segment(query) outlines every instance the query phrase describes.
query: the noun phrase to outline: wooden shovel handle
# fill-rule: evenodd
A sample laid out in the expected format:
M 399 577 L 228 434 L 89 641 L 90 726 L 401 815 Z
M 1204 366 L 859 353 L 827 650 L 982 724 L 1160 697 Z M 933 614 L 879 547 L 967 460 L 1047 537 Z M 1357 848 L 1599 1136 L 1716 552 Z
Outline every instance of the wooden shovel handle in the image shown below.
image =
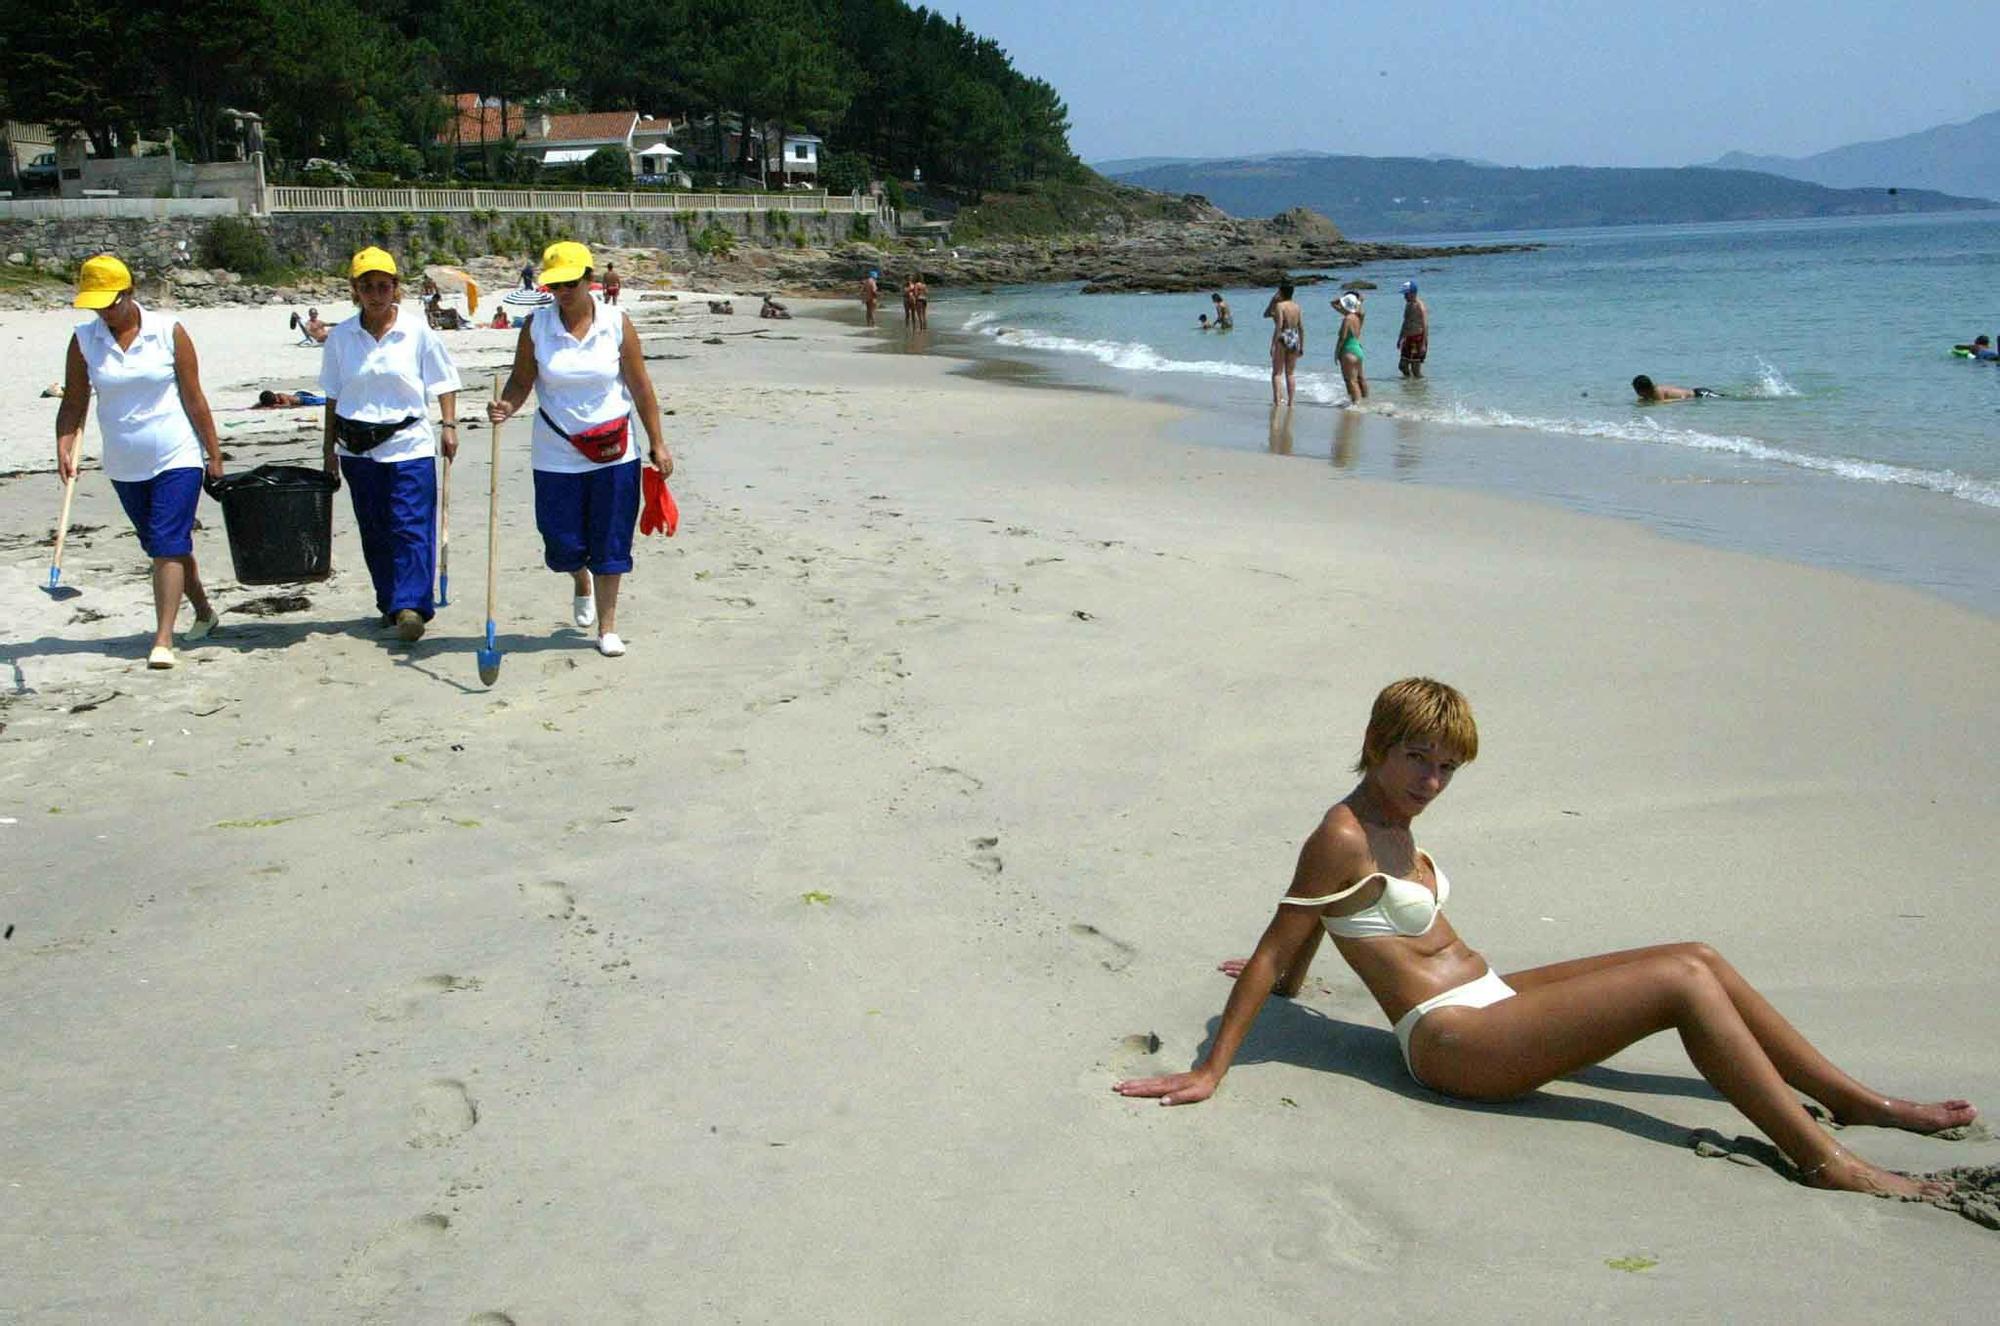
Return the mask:
M 489 518 L 486 593 L 486 614 L 489 621 L 495 617 L 497 597 L 497 569 L 499 514 L 500 507 L 499 486 L 501 458 L 501 424 L 495 423 L 492 427 L 490 476 L 489 481 Z M 497 375 L 493 380 L 493 400 L 501 399 L 503 387 L 502 381 Z

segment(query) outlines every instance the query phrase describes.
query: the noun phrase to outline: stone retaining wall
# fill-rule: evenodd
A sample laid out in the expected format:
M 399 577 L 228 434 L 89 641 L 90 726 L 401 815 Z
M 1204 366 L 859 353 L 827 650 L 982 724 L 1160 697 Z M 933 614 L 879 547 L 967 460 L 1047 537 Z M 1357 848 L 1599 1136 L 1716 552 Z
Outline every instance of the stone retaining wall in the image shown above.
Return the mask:
M 374 243 L 389 249 L 411 270 L 427 262 L 452 262 L 489 254 L 538 257 L 544 245 L 557 239 L 578 239 L 585 243 L 686 252 L 725 233 L 734 246 L 784 250 L 805 247 L 831 248 L 858 238 L 884 239 L 879 220 L 863 216 L 870 229 L 864 237 L 851 213 L 761 212 L 354 213 L 294 213 L 240 218 L 268 233 L 281 262 L 310 270 L 337 272 L 356 249 Z M 136 272 L 155 273 L 197 265 L 209 219 L 95 217 L 91 218 L 0 218 L 0 256 L 20 252 L 48 270 L 67 271 L 94 253 L 117 252 Z

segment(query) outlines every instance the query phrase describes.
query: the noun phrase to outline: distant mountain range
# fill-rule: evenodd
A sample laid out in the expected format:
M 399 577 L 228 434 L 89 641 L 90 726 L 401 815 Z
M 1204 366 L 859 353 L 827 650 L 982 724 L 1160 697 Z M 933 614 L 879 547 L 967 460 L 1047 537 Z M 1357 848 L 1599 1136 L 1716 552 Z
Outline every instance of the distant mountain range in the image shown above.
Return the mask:
M 1200 194 L 1234 216 L 1266 217 L 1295 206 L 1306 206 L 1331 218 L 1351 237 L 1636 224 L 1808 218 L 1974 209 L 1994 205 L 1985 200 L 1911 188 L 1836 189 L 1766 173 L 1708 168 L 1500 167 L 1454 159 L 1395 158 L 1289 153 L 1258 158 L 1162 161 L 1158 164 L 1100 163 L 1099 170 L 1127 183 L 1166 192 Z
M 1796 158 L 1731 152 L 1707 164 L 1716 168 L 1757 171 L 1838 188 L 1889 187 L 1924 189 L 2000 201 L 2000 110 L 1961 123 L 1941 126 L 1895 138 L 1852 144 L 1809 156 Z

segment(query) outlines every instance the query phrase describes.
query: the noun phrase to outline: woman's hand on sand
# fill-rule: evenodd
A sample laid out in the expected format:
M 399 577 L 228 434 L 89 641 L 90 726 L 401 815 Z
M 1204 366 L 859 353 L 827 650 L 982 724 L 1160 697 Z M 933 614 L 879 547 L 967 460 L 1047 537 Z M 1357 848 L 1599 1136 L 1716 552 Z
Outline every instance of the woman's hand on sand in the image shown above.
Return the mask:
M 486 408 L 487 417 L 490 423 L 496 425 L 503 423 L 515 413 L 516 407 L 503 399 L 496 399 L 489 402 Z
M 1237 957 L 1223 960 L 1219 965 L 1217 969 L 1232 979 L 1238 978 L 1249 961 L 1248 958 Z
M 1209 1099 L 1219 1084 L 1219 1080 L 1199 1070 L 1150 1078 L 1127 1080 L 1114 1084 L 1113 1091 L 1127 1097 L 1158 1098 L 1161 1104 L 1167 1106 L 1197 1103 Z

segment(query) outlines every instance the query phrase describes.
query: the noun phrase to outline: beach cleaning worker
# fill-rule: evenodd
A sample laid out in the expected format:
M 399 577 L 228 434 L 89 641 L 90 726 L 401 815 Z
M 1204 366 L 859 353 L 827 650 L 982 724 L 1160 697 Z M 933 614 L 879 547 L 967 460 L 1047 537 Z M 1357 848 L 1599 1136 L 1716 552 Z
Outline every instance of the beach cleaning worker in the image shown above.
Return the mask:
M 523 324 L 510 377 L 487 413 L 496 426 L 522 409 L 532 388 L 537 404 L 531 435 L 536 522 L 544 542 L 546 566 L 573 578 L 572 619 L 578 628 L 597 628 L 597 651 L 610 658 L 624 654 L 625 646 L 617 631 L 617 604 L 621 577 L 631 570 L 634 533 L 641 502 L 640 456 L 631 436 L 635 412 L 648 436 L 651 463 L 666 477 L 674 466 L 664 441 L 658 402 L 643 360 L 639 337 L 627 314 L 598 304 L 589 290 L 594 258 L 583 244 L 562 240 L 545 249 L 540 276 L 556 303 L 529 316 Z
M 367 247 L 352 256 L 349 281 L 359 312 L 335 326 L 325 342 L 320 381 L 325 397 L 324 462 L 329 472 L 339 469 L 348 487 L 382 626 L 393 626 L 402 641 L 419 640 L 435 610 L 438 439 L 428 416 L 428 398 L 438 398 L 443 422 L 441 449 L 447 461 L 456 455 L 456 393 L 462 384 L 441 338 L 417 317 L 407 324 L 400 320 L 401 283 L 395 258 L 380 248 Z
M 191 602 L 197 616 L 186 637 L 198 641 L 213 632 L 218 616 L 201 583 L 192 546 L 192 529 L 204 475 L 221 478 L 222 457 L 212 416 L 200 384 L 197 356 L 189 335 L 174 317 L 143 309 L 135 297 L 131 274 L 120 258 L 104 253 L 83 263 L 73 306 L 94 311 L 96 316 L 78 325 L 68 345 L 64 394 L 55 425 L 58 477 L 66 484 L 77 476 L 81 436 L 94 390 L 101 399 L 102 464 L 151 561 L 157 631 L 147 660 L 149 669 L 173 668 L 172 631 L 183 595 Z

